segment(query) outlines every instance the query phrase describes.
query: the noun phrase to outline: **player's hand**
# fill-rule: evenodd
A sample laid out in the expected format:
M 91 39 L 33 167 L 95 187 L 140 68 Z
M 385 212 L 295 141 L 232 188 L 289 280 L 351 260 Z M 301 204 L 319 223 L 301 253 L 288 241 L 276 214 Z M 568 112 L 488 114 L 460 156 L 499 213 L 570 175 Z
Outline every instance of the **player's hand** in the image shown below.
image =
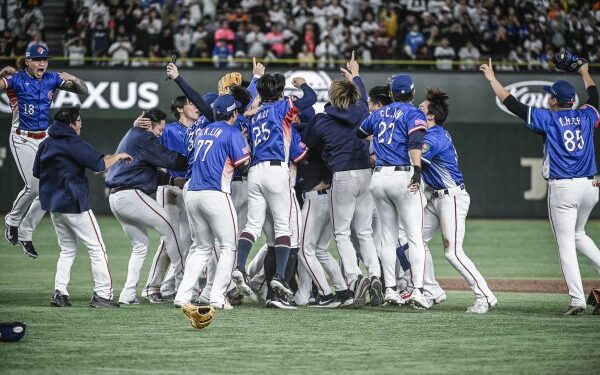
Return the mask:
M 169 63 L 166 68 L 168 78 L 175 80 L 179 75 L 178 69 L 176 65 L 172 63 Z
M 299 89 L 302 85 L 307 83 L 306 79 L 305 79 L 301 77 L 294 77 L 292 81 L 292 85 L 297 88 Z
M 421 179 L 421 169 L 419 166 L 413 165 L 413 169 L 414 171 L 410 181 L 409 185 L 407 186 L 411 192 L 416 192 L 420 189 Z
M 16 69 L 11 66 L 5 66 L 0 72 L 0 77 L 7 77 L 12 75 L 16 73 Z
M 255 107 L 250 109 L 246 111 L 245 111 L 243 115 L 248 118 L 250 118 L 254 116 L 260 109 L 260 107 Z
M 258 62 L 257 62 L 255 57 L 253 57 L 253 75 L 256 76 L 262 77 L 265 73 L 265 67 L 262 63 Z
M 70 82 L 74 82 L 77 81 L 77 78 L 74 76 L 70 74 L 65 72 L 61 72 L 59 75 L 60 78 L 64 81 Z
M 357 61 L 355 59 L 355 53 L 353 49 L 350 61 L 346 64 L 346 69 L 342 68 L 340 69 L 343 75 L 350 81 L 354 78 L 359 76 L 359 65 Z
M 133 160 L 132 156 L 124 152 L 117 154 L 118 159 L 120 160 L 124 160 L 128 163 L 131 163 Z
M 143 113 L 135 120 L 134 121 L 134 127 L 138 127 L 144 129 L 148 129 L 151 127 L 152 123 L 152 122 L 149 118 L 143 117 L 145 116 L 145 112 L 141 112 Z
M 583 74 L 589 73 L 589 64 L 587 63 L 585 64 L 584 64 L 578 69 L 578 73 Z
M 488 64 L 482 64 L 479 68 L 479 70 L 483 72 L 485 76 L 488 81 L 493 81 L 495 78 L 495 74 L 492 65 L 492 60 L 493 59 L 489 58 Z

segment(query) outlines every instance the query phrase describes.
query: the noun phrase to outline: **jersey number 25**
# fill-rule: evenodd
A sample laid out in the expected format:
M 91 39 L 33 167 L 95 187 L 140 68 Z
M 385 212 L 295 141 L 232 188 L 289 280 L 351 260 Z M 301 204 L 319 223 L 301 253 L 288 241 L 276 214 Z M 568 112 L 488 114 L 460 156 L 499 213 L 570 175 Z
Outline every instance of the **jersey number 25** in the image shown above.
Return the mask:
M 254 142 L 254 147 L 258 146 L 260 143 L 269 139 L 271 130 L 266 127 L 267 123 L 263 123 L 259 126 L 253 126 L 252 129 L 253 136 Z

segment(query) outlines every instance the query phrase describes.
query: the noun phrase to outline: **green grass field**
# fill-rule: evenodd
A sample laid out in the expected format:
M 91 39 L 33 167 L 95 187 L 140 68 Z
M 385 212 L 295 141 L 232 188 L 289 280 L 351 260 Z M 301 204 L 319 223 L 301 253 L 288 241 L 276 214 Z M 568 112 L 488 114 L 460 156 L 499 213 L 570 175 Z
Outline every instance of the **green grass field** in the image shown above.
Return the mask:
M 404 373 L 415 374 L 512 373 L 597 374 L 600 363 L 600 317 L 591 315 L 590 309 L 580 317 L 564 317 L 560 314 L 568 305 L 568 297 L 560 294 L 534 294 L 498 293 L 499 306 L 486 316 L 469 316 L 463 312 L 472 301 L 471 293 L 451 291 L 447 302 L 428 311 L 389 307 L 325 311 L 303 308 L 293 311 L 272 310 L 252 305 L 245 305 L 226 312 L 218 312 L 215 320 L 206 330 L 196 331 L 185 320 L 181 312 L 169 305 L 142 305 L 112 310 L 94 310 L 86 306 L 92 290 L 89 260 L 83 247 L 73 268 L 70 290 L 74 308 L 60 309 L 49 307 L 58 252 L 55 234 L 49 219 L 44 220 L 34 236 L 40 257 L 33 261 L 22 254 L 20 248 L 7 245 L 4 240 L 0 246 L 0 320 L 22 320 L 28 324 L 26 336 L 19 343 L 0 343 L 0 374 L 131 373 L 161 374 L 170 373 Z M 491 278 L 562 278 L 553 239 L 547 221 L 469 220 L 465 248 L 485 276 Z M 114 218 L 102 217 L 99 221 L 108 250 L 110 265 L 117 296 L 124 282 L 130 248 L 121 229 Z M 436 237 L 432 249 L 438 277 L 458 277 L 442 256 L 440 240 Z M 588 232 L 596 242 L 600 242 L 600 221 L 588 224 Z M 583 277 L 598 279 L 593 269 L 584 260 L 580 261 Z M 152 237 L 152 249 L 158 242 L 157 237 Z

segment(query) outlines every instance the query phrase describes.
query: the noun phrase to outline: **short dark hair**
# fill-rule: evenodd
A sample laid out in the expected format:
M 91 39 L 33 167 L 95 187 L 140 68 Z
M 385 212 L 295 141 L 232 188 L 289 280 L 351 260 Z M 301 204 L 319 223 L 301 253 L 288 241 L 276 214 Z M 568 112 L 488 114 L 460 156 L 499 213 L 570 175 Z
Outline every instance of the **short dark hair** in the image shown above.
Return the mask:
M 229 89 L 231 94 L 235 99 L 236 101 L 240 102 L 241 106 L 242 110 L 243 109 L 247 108 L 248 104 L 249 104 L 251 99 L 251 95 L 249 91 L 245 88 L 239 85 L 233 85 L 229 87 Z
M 392 93 L 392 97 L 394 102 L 410 102 L 413 100 L 413 96 L 414 90 L 410 92 L 405 94 L 396 93 Z
M 215 121 L 229 121 L 233 116 L 234 118 L 234 114 L 236 114 L 236 111 L 232 111 L 234 112 L 223 114 L 214 114 L 215 118 Z
M 144 112 L 143 118 L 147 118 L 151 120 L 154 123 L 158 123 L 164 120 L 166 120 L 167 116 L 163 111 L 157 108 L 154 108 Z
M 74 106 L 72 107 L 61 107 L 58 111 L 54 116 L 54 120 L 62 123 L 69 124 L 73 123 L 79 118 L 80 114 L 80 106 Z
M 184 95 L 180 95 L 182 96 L 178 96 L 172 100 L 171 106 L 170 108 L 171 112 L 175 117 L 178 121 L 179 120 L 180 114 L 177 110 L 178 109 L 183 109 L 183 108 L 188 101 L 187 97 Z
M 262 102 L 268 102 L 275 101 L 279 100 L 283 91 L 285 87 L 285 77 L 281 74 L 266 74 L 258 79 L 256 85 L 257 91 L 260 96 Z
M 390 104 L 392 100 L 390 96 L 390 90 L 388 86 L 374 86 L 369 92 L 369 98 L 371 102 L 375 103 L 379 103 L 383 106 Z
M 444 123 L 448 115 L 449 110 L 449 106 L 448 101 L 449 97 L 447 93 L 443 92 L 435 87 L 428 87 L 426 93 L 426 100 L 429 101 L 428 108 L 428 114 L 433 114 L 436 124 L 441 125 Z
M 557 106 L 560 108 L 567 109 L 571 109 L 573 107 L 573 103 L 571 102 L 563 102 L 555 98 L 557 101 Z

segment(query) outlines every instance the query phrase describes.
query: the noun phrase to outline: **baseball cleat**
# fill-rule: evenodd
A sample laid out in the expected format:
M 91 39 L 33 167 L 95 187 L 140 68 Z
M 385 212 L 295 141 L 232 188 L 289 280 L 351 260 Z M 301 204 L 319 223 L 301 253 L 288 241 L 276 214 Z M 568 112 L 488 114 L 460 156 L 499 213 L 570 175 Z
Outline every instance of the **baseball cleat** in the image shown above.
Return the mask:
M 150 303 L 157 304 L 163 303 L 163 301 L 164 301 L 161 293 L 159 292 L 153 292 L 155 293 L 150 293 L 147 298 Z
M 121 305 L 140 305 L 140 301 L 137 297 L 132 300 L 128 301 L 118 301 L 118 304 Z
M 206 297 L 202 295 L 201 295 L 198 297 L 193 301 L 191 302 L 201 305 L 205 306 L 210 304 L 210 302 L 209 297 Z
M 231 305 L 241 305 L 244 297 L 244 294 L 239 292 L 236 287 L 228 292 L 227 292 L 226 296 L 229 301 Z
M 214 307 L 215 309 L 220 310 L 230 310 L 234 309 L 226 297 L 224 303 L 211 302 L 210 305 Z
M 89 306 L 93 308 L 118 308 L 119 304 L 115 302 L 111 299 L 107 299 L 100 296 L 95 292 L 94 291 L 92 298 L 89 303 Z
M 335 298 L 333 294 L 330 294 L 325 296 L 321 295 L 318 295 L 316 299 L 314 304 L 309 303 L 309 307 L 322 308 L 336 308 L 340 306 L 341 302 L 337 299 Z
M 565 316 L 575 316 L 581 313 L 582 312 L 586 309 L 586 306 L 569 306 L 568 310 L 565 312 L 564 313 Z
M 295 309 L 297 308 L 294 306 L 289 302 L 283 298 L 279 297 L 275 297 L 275 298 L 267 300 L 266 303 L 266 307 L 269 308 L 276 308 L 288 310 Z
M 282 280 L 276 275 L 277 276 L 274 276 L 270 283 L 271 288 L 277 293 L 286 297 L 290 299 L 294 297 L 294 293 L 286 282 Z
M 245 272 L 238 268 L 236 268 L 232 274 L 232 279 L 236 285 L 236 289 L 241 293 L 249 298 L 253 302 L 258 302 L 258 298 L 248 284 L 249 284 L 248 276 Z
M 373 276 L 371 279 L 370 289 L 369 290 L 370 298 L 370 302 L 371 306 L 381 306 L 384 302 L 384 298 L 382 289 L 382 283 L 378 277 Z
M 68 295 L 64 294 L 57 290 L 55 290 L 52 298 L 49 303 L 53 306 L 58 307 L 70 307 L 72 306 L 70 302 L 69 297 Z
M 165 293 L 161 292 L 162 297 L 163 301 L 173 301 L 176 294 L 176 292 L 170 293 Z
M 392 288 L 386 288 L 385 293 L 383 300 L 390 305 L 395 306 L 402 305 L 406 303 L 407 302 L 403 299 L 402 299 L 400 295 L 397 291 Z
M 424 309 L 428 309 L 429 308 L 429 304 L 425 297 L 423 295 L 420 290 L 415 288 L 410 295 L 409 299 L 408 297 L 408 302 L 414 307 L 420 309 L 420 308 Z M 404 298 L 404 296 L 401 297 Z
M 340 303 L 339 307 L 343 307 L 352 306 L 354 302 L 354 297 L 352 291 L 346 289 L 335 293 L 336 298 Z
M 13 226 L 6 224 L 5 227 L 5 237 L 8 242 L 12 245 L 16 245 L 18 242 L 18 228 L 17 226 Z
M 426 298 L 427 301 L 429 305 L 429 307 L 431 307 L 435 305 L 438 305 L 442 303 L 447 300 L 447 295 L 444 293 L 442 293 L 442 294 L 435 298 Z
M 361 275 L 359 275 L 355 282 L 354 293 L 354 298 L 353 305 L 356 309 L 365 306 L 366 302 L 366 295 L 369 289 L 370 285 L 369 280 Z
M 486 298 L 480 298 L 476 299 L 474 304 L 470 307 L 467 309 L 466 313 L 473 314 L 485 314 L 489 312 L 489 310 L 497 305 L 497 300 L 494 296 L 491 301 L 490 303 Z
M 27 255 L 35 259 L 36 258 L 38 257 L 38 254 L 35 249 L 33 245 L 32 241 L 19 241 L 22 246 L 23 252 Z

